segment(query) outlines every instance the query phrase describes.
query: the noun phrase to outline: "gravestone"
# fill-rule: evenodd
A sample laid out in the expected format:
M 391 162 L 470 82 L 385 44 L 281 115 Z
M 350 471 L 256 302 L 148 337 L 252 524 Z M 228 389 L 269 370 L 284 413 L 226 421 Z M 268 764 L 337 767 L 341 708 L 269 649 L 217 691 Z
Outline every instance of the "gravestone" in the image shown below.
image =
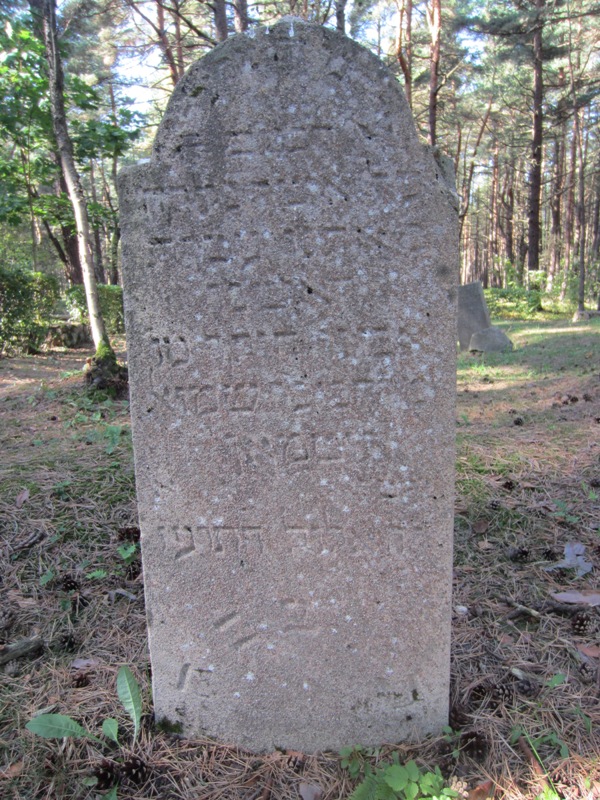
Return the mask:
M 499 327 L 493 326 L 476 332 L 471 337 L 469 344 L 469 351 L 474 352 L 508 352 L 513 350 L 513 344 L 509 337 Z
M 491 321 L 481 282 L 478 281 L 462 285 L 458 289 L 458 332 L 459 346 L 462 351 L 468 350 L 473 334 L 491 327 Z
M 156 716 L 180 724 L 187 735 L 207 734 L 260 752 L 277 747 L 308 751 L 398 740 L 442 729 L 448 710 L 456 324 L 457 220 L 448 189 L 430 153 L 419 143 L 405 99 L 393 75 L 371 54 L 338 32 L 287 18 L 275 26 L 232 38 L 195 64 L 177 86 L 157 134 L 151 161 L 125 170 L 120 177 L 126 315 L 137 487 Z

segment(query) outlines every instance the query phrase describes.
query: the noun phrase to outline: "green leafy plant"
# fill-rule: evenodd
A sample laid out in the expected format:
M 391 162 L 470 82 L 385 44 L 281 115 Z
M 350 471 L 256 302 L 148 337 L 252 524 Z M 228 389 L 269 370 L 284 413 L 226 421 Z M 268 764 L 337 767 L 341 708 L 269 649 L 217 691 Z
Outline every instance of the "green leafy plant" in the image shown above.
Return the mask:
M 102 740 L 87 730 L 77 722 L 67 715 L 55 714 L 42 714 L 31 719 L 25 726 L 29 731 L 44 738 L 55 739 L 60 739 L 68 737 L 89 739 L 100 745 L 105 744 Z M 128 667 L 124 666 L 119 669 L 117 677 L 117 693 L 125 710 L 134 724 L 134 743 L 137 738 L 140 724 L 142 707 L 141 693 L 137 681 Z M 107 718 L 102 723 L 102 732 L 107 739 L 119 745 L 118 730 L 118 721 L 113 718 Z
M 361 774 L 370 772 L 370 765 L 367 759 L 378 755 L 379 750 L 375 748 L 364 748 L 360 746 L 346 747 L 340 750 L 341 762 L 341 766 L 348 771 L 352 779 L 355 780 L 359 778 Z
M 124 319 L 122 290 L 120 286 L 99 284 L 98 289 L 100 306 L 108 334 L 124 333 Z M 67 289 L 65 300 L 72 320 L 78 323 L 88 324 L 89 320 L 84 288 L 78 284 Z
M 122 559 L 125 565 L 128 566 L 132 564 L 136 559 L 138 555 L 138 544 L 134 542 L 135 543 L 130 543 L 121 545 L 117 548 L 117 552 Z
M 52 317 L 52 312 L 59 296 L 59 285 L 57 279 L 53 276 L 20 268 L 11 269 L 0 265 L 0 355 L 8 351 L 23 351 L 36 352 L 42 344 Z
M 414 761 L 410 761 L 403 765 L 399 763 L 398 754 L 393 754 L 391 763 L 386 763 L 374 768 L 363 759 L 362 763 L 363 779 L 351 795 L 350 800 L 424 800 L 456 797 L 458 793 L 445 785 L 445 781 L 438 767 L 433 771 L 422 771 Z M 346 754 L 342 751 L 342 766 L 346 766 L 351 774 L 357 776 L 361 770 L 356 768 L 361 764 L 362 753 L 360 748 L 354 748 Z

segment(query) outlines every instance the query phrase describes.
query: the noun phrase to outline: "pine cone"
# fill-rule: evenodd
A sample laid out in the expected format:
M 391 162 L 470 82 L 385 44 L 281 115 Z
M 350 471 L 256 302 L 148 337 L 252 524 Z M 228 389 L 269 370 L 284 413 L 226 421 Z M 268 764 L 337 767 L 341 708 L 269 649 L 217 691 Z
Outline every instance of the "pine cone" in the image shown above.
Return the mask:
M 131 756 L 123 763 L 122 770 L 122 776 L 131 782 L 136 785 L 140 785 L 146 782 L 150 774 L 150 768 L 143 760 L 136 756 Z
M 469 794 L 467 782 L 456 776 L 453 776 L 449 782 L 448 787 L 455 792 L 458 798 L 467 798 Z
M 509 478 L 505 480 L 503 484 L 503 488 L 507 491 L 512 491 L 515 489 L 516 485 L 515 481 L 513 479 Z
M 487 754 L 489 746 L 487 738 L 483 733 L 476 731 L 471 731 L 463 734 L 460 739 L 460 749 L 465 755 L 480 762 L 484 760 Z
M 18 659 L 12 659 L 5 664 L 4 669 L 4 673 L 12 677 L 15 677 L 19 675 L 21 671 L 21 667 L 20 663 Z
M 4 606 L 0 607 L 0 631 L 7 631 L 14 623 L 16 619 L 16 613 L 15 608 L 9 605 Z
M 518 693 L 523 696 L 531 698 L 535 697 L 538 693 L 539 687 L 537 683 L 527 678 L 523 678 L 517 682 L 516 688 Z
M 72 677 L 72 684 L 73 688 L 82 688 L 86 687 L 90 685 L 90 677 L 89 673 L 85 672 L 78 672 Z
M 60 585 L 61 585 L 62 590 L 66 592 L 77 591 L 81 588 L 81 584 L 78 580 L 71 576 L 67 575 L 62 580 Z
M 590 660 L 584 660 L 579 667 L 579 675 L 582 683 L 589 684 L 596 682 L 597 670 L 592 661 Z
M 491 709 L 497 709 L 501 704 L 506 704 L 512 701 L 514 694 L 514 689 L 512 684 L 502 683 L 494 685 L 491 689 L 489 705 Z
M 596 629 L 596 618 L 588 611 L 581 610 L 575 613 L 571 618 L 571 627 L 574 634 L 580 636 L 584 636 L 589 634 Z
M 473 687 L 469 695 L 469 707 L 473 710 L 479 708 L 484 701 L 488 694 L 488 688 L 484 682 Z
M 556 562 L 559 556 L 557 552 L 551 548 L 546 548 L 542 553 L 542 560 L 552 562 Z
M 529 551 L 527 547 L 521 546 L 510 547 L 507 554 L 510 561 L 517 563 L 522 563 L 527 561 L 529 557 Z
M 137 526 L 127 526 L 119 528 L 118 532 L 118 536 L 119 540 L 123 541 L 138 542 L 140 539 L 140 528 Z
M 493 499 L 489 502 L 488 507 L 489 509 L 495 511 L 499 510 L 503 507 L 502 506 L 501 502 L 497 499 Z
M 524 425 L 524 421 L 523 417 L 519 416 L 515 416 L 513 420 L 513 424 L 516 426 L 522 426 Z
M 72 632 L 66 632 L 57 637 L 56 642 L 56 646 L 59 651 L 63 651 L 69 653 L 75 652 L 78 646 L 78 642 L 75 636 Z
M 119 779 L 119 769 L 117 764 L 104 758 L 98 766 L 94 768 L 92 775 L 97 778 L 96 788 L 99 790 L 106 790 L 112 787 Z

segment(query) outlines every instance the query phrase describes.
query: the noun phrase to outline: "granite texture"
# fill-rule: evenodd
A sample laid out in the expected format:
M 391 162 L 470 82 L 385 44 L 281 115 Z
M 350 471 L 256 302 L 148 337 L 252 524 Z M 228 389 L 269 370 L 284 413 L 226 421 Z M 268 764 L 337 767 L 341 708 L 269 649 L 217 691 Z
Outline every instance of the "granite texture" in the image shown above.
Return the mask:
M 469 345 L 469 351 L 474 352 L 508 352 L 513 350 L 513 344 L 509 337 L 499 328 L 491 325 L 490 327 L 476 332 L 471 337 Z
M 452 559 L 457 250 L 457 218 L 450 192 L 430 153 L 419 143 L 405 98 L 392 74 L 369 51 L 331 30 L 287 18 L 272 28 L 234 37 L 195 64 L 176 88 L 159 129 L 151 161 L 123 171 L 120 177 L 126 317 L 137 486 L 156 715 L 182 724 L 185 734 L 207 734 L 260 752 L 276 747 L 310 751 L 400 740 L 437 731 L 447 723 Z

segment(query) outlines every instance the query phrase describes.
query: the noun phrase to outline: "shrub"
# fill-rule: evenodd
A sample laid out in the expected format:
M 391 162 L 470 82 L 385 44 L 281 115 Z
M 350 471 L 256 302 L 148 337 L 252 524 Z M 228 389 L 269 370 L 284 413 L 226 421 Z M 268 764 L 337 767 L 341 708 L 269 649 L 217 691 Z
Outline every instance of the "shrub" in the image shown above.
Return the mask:
M 12 350 L 34 352 L 38 350 L 44 339 L 52 317 L 53 309 L 59 297 L 60 287 L 56 277 L 38 272 L 34 272 L 21 268 L 9 268 L 0 266 L 0 355 Z
M 542 310 L 542 292 L 538 289 L 528 289 L 516 286 L 511 286 L 507 288 L 495 288 L 483 290 L 491 317 L 512 317 L 521 318 L 531 316 Z
M 108 334 L 118 334 L 124 332 L 124 321 L 122 288 L 119 286 L 98 284 L 98 289 L 100 308 Z M 71 320 L 77 323 L 89 324 L 89 319 L 84 287 L 80 285 L 76 285 L 67 290 L 65 299 Z

